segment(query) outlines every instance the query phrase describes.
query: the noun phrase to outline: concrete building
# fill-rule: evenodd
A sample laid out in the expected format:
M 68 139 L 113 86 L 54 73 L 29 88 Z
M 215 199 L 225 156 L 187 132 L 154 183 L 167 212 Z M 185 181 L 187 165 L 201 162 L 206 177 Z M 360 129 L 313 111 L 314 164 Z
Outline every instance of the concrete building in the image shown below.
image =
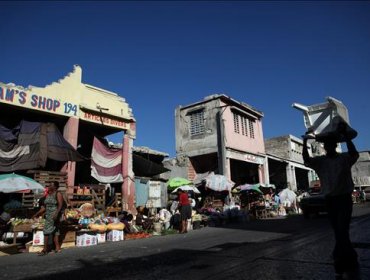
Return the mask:
M 125 99 L 113 92 L 87 84 L 82 82 L 82 70 L 80 66 L 75 65 L 72 72 L 59 80 L 43 87 L 30 86 L 26 88 L 9 83 L 0 83 L 0 123 L 9 129 L 23 120 L 34 122 L 50 122 L 55 123 L 67 141 L 85 157 L 90 158 L 92 150 L 93 140 L 95 136 L 102 138 L 115 133 L 123 132 L 122 148 L 122 173 L 124 180 L 122 184 L 122 192 L 125 202 L 125 209 L 131 209 L 134 205 L 134 190 L 132 164 L 132 155 L 131 151 L 136 133 L 136 123 L 131 109 Z M 90 159 L 83 162 L 68 162 L 60 167 L 53 166 L 53 171 L 65 171 L 68 175 L 68 186 L 74 186 L 82 183 L 87 184 L 92 182 L 90 174 Z M 44 170 L 51 170 L 52 167 L 47 165 Z
M 252 183 L 268 183 L 268 179 L 262 125 L 263 113 L 245 103 L 237 101 L 223 94 L 218 94 L 205 97 L 202 101 L 184 106 L 180 106 L 175 110 L 176 126 L 176 144 L 177 160 L 179 164 L 187 167 L 187 177 L 192 180 L 195 178 L 196 174 L 213 171 L 217 174 L 223 174 L 237 184 Z
M 303 151 L 303 140 L 291 135 L 272 138 L 265 140 L 265 147 L 268 161 L 269 179 L 270 183 L 275 185 L 278 188 L 283 188 L 288 187 L 295 191 L 308 189 L 310 182 L 318 179 L 316 173 L 311 169 L 306 167 L 303 162 L 302 149 Z M 319 155 L 323 153 L 323 150 L 319 143 L 308 144 L 308 149 L 311 156 Z
M 360 187 L 366 190 L 369 194 L 369 199 L 370 197 L 370 152 L 368 151 L 361 151 L 363 152 L 359 152 L 360 156 L 358 160 L 354 165 L 352 168 L 352 176 L 356 187 Z

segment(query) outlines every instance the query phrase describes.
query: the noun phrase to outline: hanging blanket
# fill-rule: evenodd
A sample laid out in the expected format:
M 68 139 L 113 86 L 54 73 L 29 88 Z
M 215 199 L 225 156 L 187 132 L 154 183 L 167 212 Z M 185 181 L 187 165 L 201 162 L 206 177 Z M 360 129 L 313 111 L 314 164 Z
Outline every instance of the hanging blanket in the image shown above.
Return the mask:
M 93 145 L 91 160 L 91 176 L 97 180 L 102 183 L 119 183 L 123 182 L 122 169 L 122 149 L 112 149 L 106 146 L 95 137 L 94 136 Z
M 0 172 L 12 172 L 20 170 L 34 169 L 44 167 L 48 158 L 59 161 L 81 161 L 85 158 L 79 154 L 64 138 L 54 123 L 46 123 L 21 121 L 19 125 L 10 129 L 0 125 Z

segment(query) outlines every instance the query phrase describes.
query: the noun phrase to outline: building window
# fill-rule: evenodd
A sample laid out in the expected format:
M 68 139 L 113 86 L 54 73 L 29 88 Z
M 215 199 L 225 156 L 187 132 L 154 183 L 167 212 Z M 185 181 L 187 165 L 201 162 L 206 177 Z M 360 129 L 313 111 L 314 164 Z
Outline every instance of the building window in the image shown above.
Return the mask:
M 198 111 L 190 113 L 190 132 L 191 136 L 202 134 L 205 132 L 204 119 L 204 111 L 202 110 L 200 111 Z
M 254 131 L 254 125 L 255 121 L 250 119 L 249 120 L 249 132 L 250 138 L 255 138 Z
M 243 114 L 241 114 L 237 112 L 233 112 L 234 130 L 234 132 L 240 134 L 240 133 L 245 136 L 249 136 L 251 138 L 255 138 L 254 130 L 255 120 Z
M 241 121 L 242 131 L 242 135 L 248 136 L 248 120 L 245 116 L 241 116 Z
M 239 115 L 235 113 L 233 113 L 234 125 L 234 132 L 236 133 L 240 133 L 239 126 Z

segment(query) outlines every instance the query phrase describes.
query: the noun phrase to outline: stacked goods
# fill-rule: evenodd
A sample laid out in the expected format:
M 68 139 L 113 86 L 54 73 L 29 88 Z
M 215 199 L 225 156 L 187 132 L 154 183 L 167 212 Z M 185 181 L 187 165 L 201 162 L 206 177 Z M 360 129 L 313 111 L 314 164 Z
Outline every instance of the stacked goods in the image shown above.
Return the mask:
M 67 186 L 67 181 L 68 177 L 66 172 L 47 171 L 39 170 L 31 170 L 27 173 L 33 173 L 34 175 L 34 179 L 41 184 L 45 186 L 51 182 L 57 181 L 59 183 L 60 189 L 61 191 L 65 191 L 65 190 Z

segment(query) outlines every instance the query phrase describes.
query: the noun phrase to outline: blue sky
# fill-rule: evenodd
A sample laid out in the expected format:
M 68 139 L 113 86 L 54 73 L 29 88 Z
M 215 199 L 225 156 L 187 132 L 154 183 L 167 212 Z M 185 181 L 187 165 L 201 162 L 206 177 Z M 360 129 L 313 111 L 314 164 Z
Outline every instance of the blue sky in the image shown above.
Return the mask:
M 177 106 L 196 102 L 211 94 L 223 93 L 237 100 L 245 102 L 264 112 L 263 126 L 265 138 L 291 134 L 299 136 L 305 132 L 302 113 L 291 107 L 293 101 L 308 105 L 324 102 L 326 96 L 332 96 L 342 101 L 348 107 L 351 124 L 360 134 L 354 141 L 359 150 L 369 150 L 370 124 L 370 2 L 317 1 L 281 2 L 276 1 L 246 2 L 241 1 L 231 2 L 183 2 L 179 1 L 149 2 L 98 2 L 0 2 L 0 81 L 25 86 L 31 85 L 44 86 L 66 75 L 76 63 L 83 68 L 83 82 L 115 92 L 126 98 L 137 120 L 137 138 L 133 145 L 146 146 L 175 155 L 175 140 L 174 111 Z

